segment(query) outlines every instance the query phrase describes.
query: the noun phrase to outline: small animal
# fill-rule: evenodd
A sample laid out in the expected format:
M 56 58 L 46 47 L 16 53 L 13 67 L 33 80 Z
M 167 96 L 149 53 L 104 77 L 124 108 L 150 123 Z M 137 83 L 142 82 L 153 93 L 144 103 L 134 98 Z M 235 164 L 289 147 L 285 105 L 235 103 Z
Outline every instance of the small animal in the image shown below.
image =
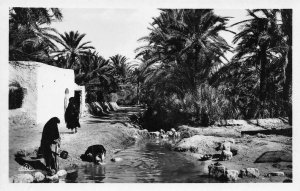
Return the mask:
M 93 146 L 89 146 L 86 151 L 84 155 L 87 157 L 85 158 L 87 158 L 93 162 L 97 164 L 102 163 L 103 163 L 104 159 L 105 159 L 106 151 L 106 150 L 103 145 L 91 145 Z

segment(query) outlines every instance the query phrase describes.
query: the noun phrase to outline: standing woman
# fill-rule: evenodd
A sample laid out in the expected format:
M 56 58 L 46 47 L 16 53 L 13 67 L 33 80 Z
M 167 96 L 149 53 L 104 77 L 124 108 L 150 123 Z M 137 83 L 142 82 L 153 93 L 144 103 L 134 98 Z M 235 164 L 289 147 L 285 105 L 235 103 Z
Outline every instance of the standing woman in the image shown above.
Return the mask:
M 65 121 L 68 129 L 71 129 L 73 133 L 73 129 L 75 129 L 75 133 L 77 133 L 77 126 L 78 128 L 80 127 L 79 120 L 79 111 L 76 106 L 74 97 L 72 97 L 69 99 L 69 103 L 67 108 L 65 112 Z
M 57 153 L 58 149 L 60 146 L 60 137 L 58 129 L 58 123 L 60 123 L 60 120 L 56 117 L 52 117 L 45 125 L 42 134 L 40 149 L 41 152 L 45 160 L 46 166 L 47 168 L 52 174 L 57 172 L 58 168 Z

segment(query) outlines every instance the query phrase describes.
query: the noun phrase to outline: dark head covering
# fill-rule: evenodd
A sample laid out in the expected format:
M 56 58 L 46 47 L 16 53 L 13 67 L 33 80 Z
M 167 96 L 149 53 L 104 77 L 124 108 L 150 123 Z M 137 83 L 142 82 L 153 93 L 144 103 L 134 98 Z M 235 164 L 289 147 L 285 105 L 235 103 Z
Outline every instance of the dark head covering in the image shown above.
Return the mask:
M 45 146 L 54 143 L 54 140 L 58 139 L 60 136 L 59 137 L 58 125 L 56 124 L 60 123 L 60 122 L 59 118 L 55 117 L 53 117 L 46 123 L 43 130 L 41 142 L 41 146 Z
M 74 97 L 70 97 L 72 98 L 69 98 L 69 104 L 73 104 L 75 100 Z

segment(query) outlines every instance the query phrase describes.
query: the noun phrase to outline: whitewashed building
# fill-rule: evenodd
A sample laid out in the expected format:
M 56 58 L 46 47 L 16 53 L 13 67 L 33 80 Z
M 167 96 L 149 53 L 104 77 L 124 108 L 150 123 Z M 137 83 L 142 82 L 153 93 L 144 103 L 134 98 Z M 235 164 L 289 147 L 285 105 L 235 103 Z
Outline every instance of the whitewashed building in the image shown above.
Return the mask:
M 16 108 L 9 108 L 12 109 L 21 109 L 34 119 L 37 124 L 46 122 L 53 117 L 58 117 L 64 123 L 64 113 L 66 101 L 71 97 L 78 96 L 80 103 L 80 110 L 83 114 L 85 110 L 85 90 L 84 86 L 79 86 L 73 81 L 75 80 L 74 71 L 70 69 L 64 69 L 60 68 L 37 62 L 11 61 L 9 64 L 9 84 L 17 84 L 21 87 L 24 94 L 21 105 Z

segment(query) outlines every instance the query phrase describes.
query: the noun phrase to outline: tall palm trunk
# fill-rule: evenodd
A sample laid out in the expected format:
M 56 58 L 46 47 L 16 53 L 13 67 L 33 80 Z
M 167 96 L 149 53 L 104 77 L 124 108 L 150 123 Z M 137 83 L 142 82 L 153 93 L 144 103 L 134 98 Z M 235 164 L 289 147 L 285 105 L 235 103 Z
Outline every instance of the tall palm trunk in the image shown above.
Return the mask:
M 138 80 L 137 85 L 137 105 L 140 105 L 140 87 L 139 89 L 140 85 L 140 83 Z
M 266 96 L 266 87 L 267 81 L 266 83 L 267 77 L 267 60 L 266 49 L 264 48 L 263 47 L 260 53 L 259 52 L 259 57 L 261 69 L 260 76 L 260 100 L 264 106 L 264 104 Z

